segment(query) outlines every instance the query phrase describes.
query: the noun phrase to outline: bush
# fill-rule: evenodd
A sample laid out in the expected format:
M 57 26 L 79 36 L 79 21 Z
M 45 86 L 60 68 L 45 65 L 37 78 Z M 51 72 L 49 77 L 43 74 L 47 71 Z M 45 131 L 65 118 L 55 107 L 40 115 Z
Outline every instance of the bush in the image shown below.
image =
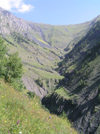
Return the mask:
M 22 77 L 23 71 L 21 60 L 18 56 L 18 53 L 17 53 L 10 55 L 7 61 L 6 67 L 5 78 L 6 81 L 10 82 L 14 79 L 20 79 Z
M 18 53 L 15 53 L 9 56 L 6 55 L 7 51 L 6 46 L 4 40 L 3 41 L 0 37 L 0 77 L 2 77 L 8 82 L 10 82 L 13 87 L 18 90 L 24 89 L 23 82 L 22 84 L 21 78 L 23 73 L 23 69 L 21 60 L 18 56 Z
M 6 54 L 7 51 L 6 46 L 4 42 L 5 41 L 0 38 L 0 77 L 4 76 L 5 74 L 5 70 L 6 70 L 5 66 L 7 61 Z
M 35 81 L 40 87 L 43 87 L 43 82 L 42 81 L 44 80 L 38 79 Z
M 15 89 L 19 91 L 23 91 L 21 90 L 25 89 L 25 87 L 23 83 L 20 79 L 13 79 L 11 82 L 11 84 L 14 88 Z
M 79 87 L 82 88 L 86 86 L 87 84 L 87 82 L 81 79 L 79 83 Z
M 1 37 L 0 39 L 0 60 L 3 59 L 6 54 L 7 51 L 5 43 L 3 39 Z
M 27 93 L 30 98 L 34 98 L 35 94 L 34 92 L 29 92 L 31 91 L 27 92 Z

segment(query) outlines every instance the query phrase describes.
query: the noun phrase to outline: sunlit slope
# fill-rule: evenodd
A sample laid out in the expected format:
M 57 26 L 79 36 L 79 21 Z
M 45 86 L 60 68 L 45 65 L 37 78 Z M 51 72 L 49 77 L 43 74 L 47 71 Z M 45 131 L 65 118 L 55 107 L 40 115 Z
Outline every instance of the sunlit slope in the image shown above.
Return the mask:
M 71 125 L 67 119 L 60 118 L 54 115 L 49 114 L 48 112 L 43 109 L 38 98 L 36 97 L 33 98 L 35 99 L 30 98 L 24 93 L 15 91 L 14 89 L 7 84 L 5 84 L 1 79 L 0 81 L 0 134 L 5 134 L 9 133 L 13 134 L 17 134 L 20 132 L 22 132 L 22 134 L 77 134 L 75 130 L 71 127 Z

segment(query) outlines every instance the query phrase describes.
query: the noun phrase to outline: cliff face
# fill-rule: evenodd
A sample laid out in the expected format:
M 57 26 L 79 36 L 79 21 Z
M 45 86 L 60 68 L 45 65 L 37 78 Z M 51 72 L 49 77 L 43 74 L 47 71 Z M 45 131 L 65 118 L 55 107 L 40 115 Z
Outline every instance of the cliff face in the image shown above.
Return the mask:
M 92 96 L 90 100 L 89 99 L 87 103 L 85 100 L 82 104 L 81 100 L 77 100 L 79 102 L 76 102 L 76 100 L 70 100 L 65 99 L 61 96 L 60 96 L 57 94 L 53 94 L 48 97 L 44 97 L 42 100 L 42 104 L 46 106 L 50 111 L 50 112 L 58 115 L 62 115 L 63 113 L 67 113 L 66 114 L 68 118 L 73 124 L 73 126 L 77 129 L 79 133 L 88 134 L 93 134 L 98 132 L 99 133 L 100 131 L 96 129 L 98 128 L 100 123 L 100 119 L 99 114 L 100 116 L 100 112 L 98 109 L 97 112 L 95 108 L 98 104 L 97 99 L 96 95 L 97 97 L 97 91 L 96 93 L 94 92 L 91 96 Z

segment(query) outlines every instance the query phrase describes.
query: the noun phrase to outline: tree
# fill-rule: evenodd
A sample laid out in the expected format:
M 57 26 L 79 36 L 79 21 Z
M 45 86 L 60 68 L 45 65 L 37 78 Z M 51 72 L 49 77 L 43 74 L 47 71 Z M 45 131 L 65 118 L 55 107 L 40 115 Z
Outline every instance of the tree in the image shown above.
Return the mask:
M 3 57 L 4 58 L 5 55 L 7 51 L 5 43 L 3 39 L 1 37 L 0 40 L 0 61 Z
M 9 56 L 7 56 L 7 51 L 5 43 L 3 39 L 1 37 L 0 40 L 0 77 L 3 77 L 6 81 L 11 83 L 12 86 L 16 89 L 22 91 L 20 90 L 24 89 L 24 86 L 21 80 L 22 75 L 23 73 L 23 69 L 21 60 L 18 56 L 18 53 L 15 53 Z
M 13 53 L 15 54 L 10 55 L 7 61 L 6 68 L 5 76 L 5 80 L 9 82 L 12 82 L 13 79 L 20 79 L 21 78 L 23 73 L 23 69 L 21 60 L 18 56 L 18 53 Z
M 1 38 L 0 39 L 0 77 L 4 76 L 5 72 L 5 68 L 6 70 L 5 65 L 7 60 L 6 55 L 7 50 L 6 47 L 4 40 Z

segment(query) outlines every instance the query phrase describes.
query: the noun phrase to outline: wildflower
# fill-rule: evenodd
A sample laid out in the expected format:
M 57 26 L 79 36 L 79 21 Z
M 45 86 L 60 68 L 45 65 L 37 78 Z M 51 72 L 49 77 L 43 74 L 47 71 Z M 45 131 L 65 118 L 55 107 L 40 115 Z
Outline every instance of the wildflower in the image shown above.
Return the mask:
M 20 134 L 22 134 L 21 130 L 19 133 Z
M 20 121 L 19 119 L 17 122 L 17 126 L 20 122 Z
M 51 116 L 49 116 L 49 119 L 51 119 Z

